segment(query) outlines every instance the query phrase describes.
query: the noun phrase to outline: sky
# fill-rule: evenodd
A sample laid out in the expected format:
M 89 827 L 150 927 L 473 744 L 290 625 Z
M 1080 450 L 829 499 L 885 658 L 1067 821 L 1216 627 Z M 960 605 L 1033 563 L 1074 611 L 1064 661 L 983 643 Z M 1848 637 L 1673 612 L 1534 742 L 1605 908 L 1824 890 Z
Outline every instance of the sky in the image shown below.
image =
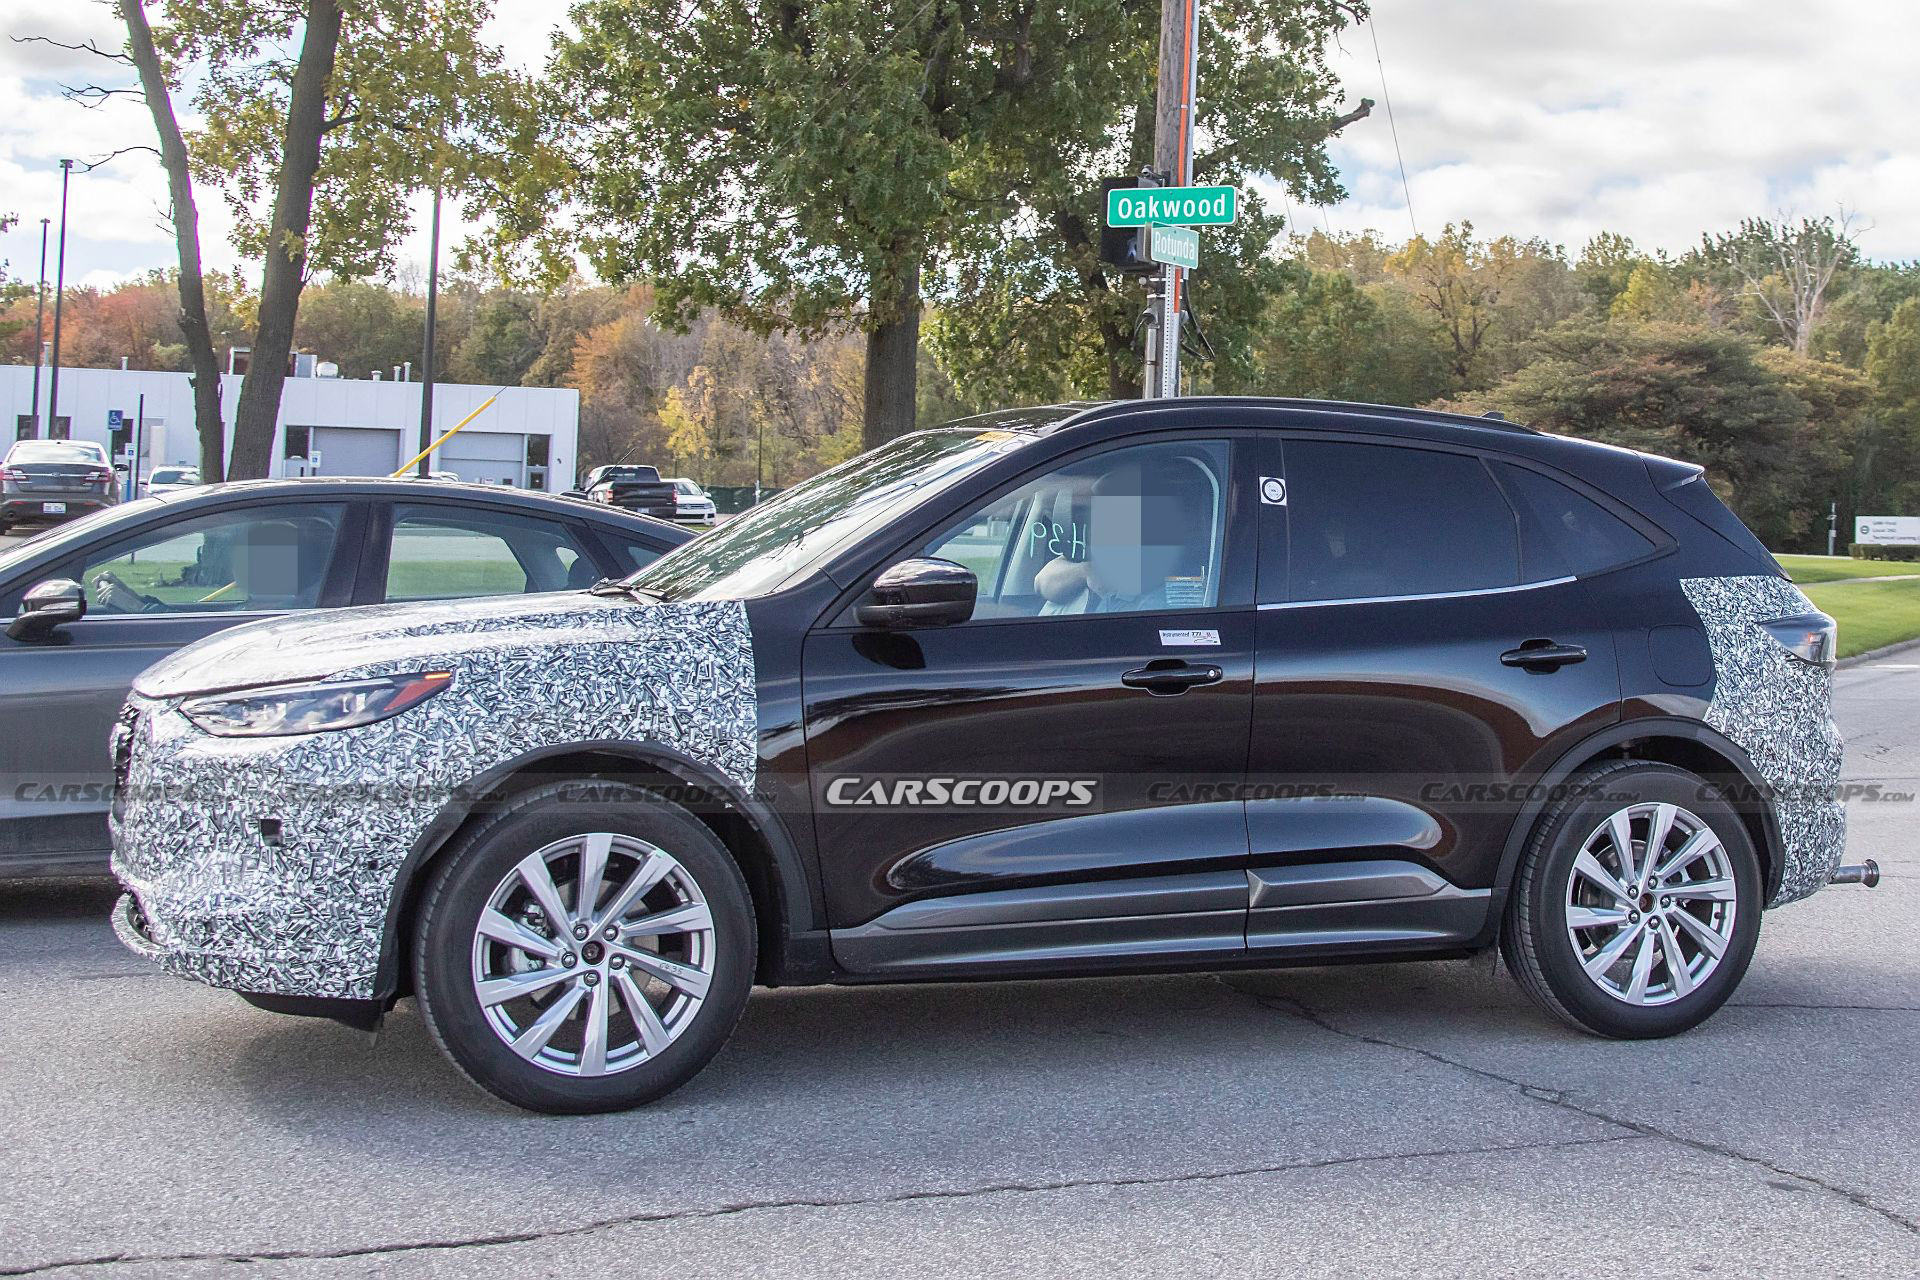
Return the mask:
M 1920 82 L 1911 65 L 1920 44 L 1920 5 L 1911 0 L 1857 0 L 1844 7 L 1805 0 L 1374 0 L 1372 25 L 1346 30 L 1333 60 L 1351 102 L 1374 97 L 1376 109 L 1330 148 L 1349 196 L 1328 209 L 1292 208 L 1300 224 L 1348 232 L 1372 228 L 1395 240 L 1468 219 L 1482 235 L 1541 236 L 1575 251 L 1600 229 L 1624 232 L 1644 248 L 1683 252 L 1706 230 L 1730 229 L 1746 215 L 1857 213 L 1862 251 L 1877 260 L 1920 258 Z M 0 259 L 14 278 L 38 272 L 41 216 L 58 221 L 60 157 L 90 160 L 151 139 L 141 104 L 117 99 L 91 111 L 62 100 L 59 84 L 98 81 L 123 69 L 84 54 L 0 39 L 0 212 L 19 214 L 20 224 L 0 238 Z M 174 261 L 158 159 L 135 151 L 72 177 L 66 271 L 70 283 L 105 285 Z M 67 0 L 7 0 L 0 33 L 119 44 L 109 8 Z M 520 67 L 539 67 L 560 8 L 550 0 L 497 0 L 492 35 Z M 203 246 L 210 266 L 236 265 L 225 238 L 231 224 L 218 199 L 208 192 L 201 202 Z M 424 266 L 424 217 L 417 217 L 400 259 Z M 1385 105 L 1391 97 L 1399 158 Z

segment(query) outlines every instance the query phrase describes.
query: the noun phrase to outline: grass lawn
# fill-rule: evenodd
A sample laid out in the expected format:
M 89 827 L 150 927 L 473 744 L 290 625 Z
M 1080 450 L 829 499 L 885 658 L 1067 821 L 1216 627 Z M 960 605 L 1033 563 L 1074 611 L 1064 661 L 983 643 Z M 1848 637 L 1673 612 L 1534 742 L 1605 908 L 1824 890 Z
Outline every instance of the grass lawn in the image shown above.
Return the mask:
M 1801 585 L 1845 580 L 1850 578 L 1901 575 L 1920 575 L 1920 562 L 1904 561 L 1876 561 L 1814 555 L 1777 555 L 1777 559 L 1795 582 Z
M 1839 656 L 1846 657 L 1920 636 L 1920 577 L 1913 581 L 1857 583 L 1840 580 L 1805 587 L 1806 593 L 1819 609 L 1835 618 L 1839 627 Z

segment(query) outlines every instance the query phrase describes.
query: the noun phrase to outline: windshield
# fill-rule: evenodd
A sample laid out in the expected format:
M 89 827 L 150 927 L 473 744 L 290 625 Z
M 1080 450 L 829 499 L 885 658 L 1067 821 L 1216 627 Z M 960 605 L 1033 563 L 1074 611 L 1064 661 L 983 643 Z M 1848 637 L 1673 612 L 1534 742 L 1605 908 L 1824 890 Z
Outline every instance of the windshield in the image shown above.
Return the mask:
M 96 463 L 105 462 L 106 456 L 103 446 L 89 442 L 43 441 L 23 441 L 17 443 L 5 459 L 11 463 L 55 462 Z
M 937 429 L 905 436 L 831 469 L 726 522 L 627 578 L 626 584 L 668 599 L 737 599 L 771 592 L 840 552 L 907 507 L 948 486 L 1000 454 L 1037 438 L 1025 432 L 958 427 Z
M 187 481 L 194 473 L 178 468 L 162 468 L 153 472 L 150 478 L 150 483 L 178 483 Z

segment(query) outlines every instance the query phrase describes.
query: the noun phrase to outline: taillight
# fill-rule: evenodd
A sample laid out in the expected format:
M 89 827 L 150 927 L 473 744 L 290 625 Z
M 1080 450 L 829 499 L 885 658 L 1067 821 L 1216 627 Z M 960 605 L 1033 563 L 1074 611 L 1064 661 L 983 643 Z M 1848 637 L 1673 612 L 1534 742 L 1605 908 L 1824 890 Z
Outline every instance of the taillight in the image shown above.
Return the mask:
M 27 477 L 25 473 L 16 469 L 0 469 L 0 478 L 11 482 L 24 483 Z
M 1819 612 L 1763 621 L 1759 624 L 1787 651 L 1800 660 L 1832 670 L 1835 665 L 1837 654 L 1837 625 L 1831 617 Z
M 114 473 L 110 470 L 96 470 L 91 473 L 91 478 L 94 482 L 104 484 L 111 484 L 114 480 Z

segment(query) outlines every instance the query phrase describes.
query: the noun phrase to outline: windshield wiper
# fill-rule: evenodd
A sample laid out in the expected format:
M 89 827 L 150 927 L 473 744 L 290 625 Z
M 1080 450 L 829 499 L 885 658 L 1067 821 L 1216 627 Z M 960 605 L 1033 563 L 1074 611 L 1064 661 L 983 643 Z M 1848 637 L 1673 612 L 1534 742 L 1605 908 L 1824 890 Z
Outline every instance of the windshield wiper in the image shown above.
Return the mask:
M 630 585 L 620 579 L 602 578 L 586 589 L 588 593 L 598 596 L 611 596 L 622 595 L 643 603 L 656 603 L 665 597 L 660 593 L 650 591 Z

